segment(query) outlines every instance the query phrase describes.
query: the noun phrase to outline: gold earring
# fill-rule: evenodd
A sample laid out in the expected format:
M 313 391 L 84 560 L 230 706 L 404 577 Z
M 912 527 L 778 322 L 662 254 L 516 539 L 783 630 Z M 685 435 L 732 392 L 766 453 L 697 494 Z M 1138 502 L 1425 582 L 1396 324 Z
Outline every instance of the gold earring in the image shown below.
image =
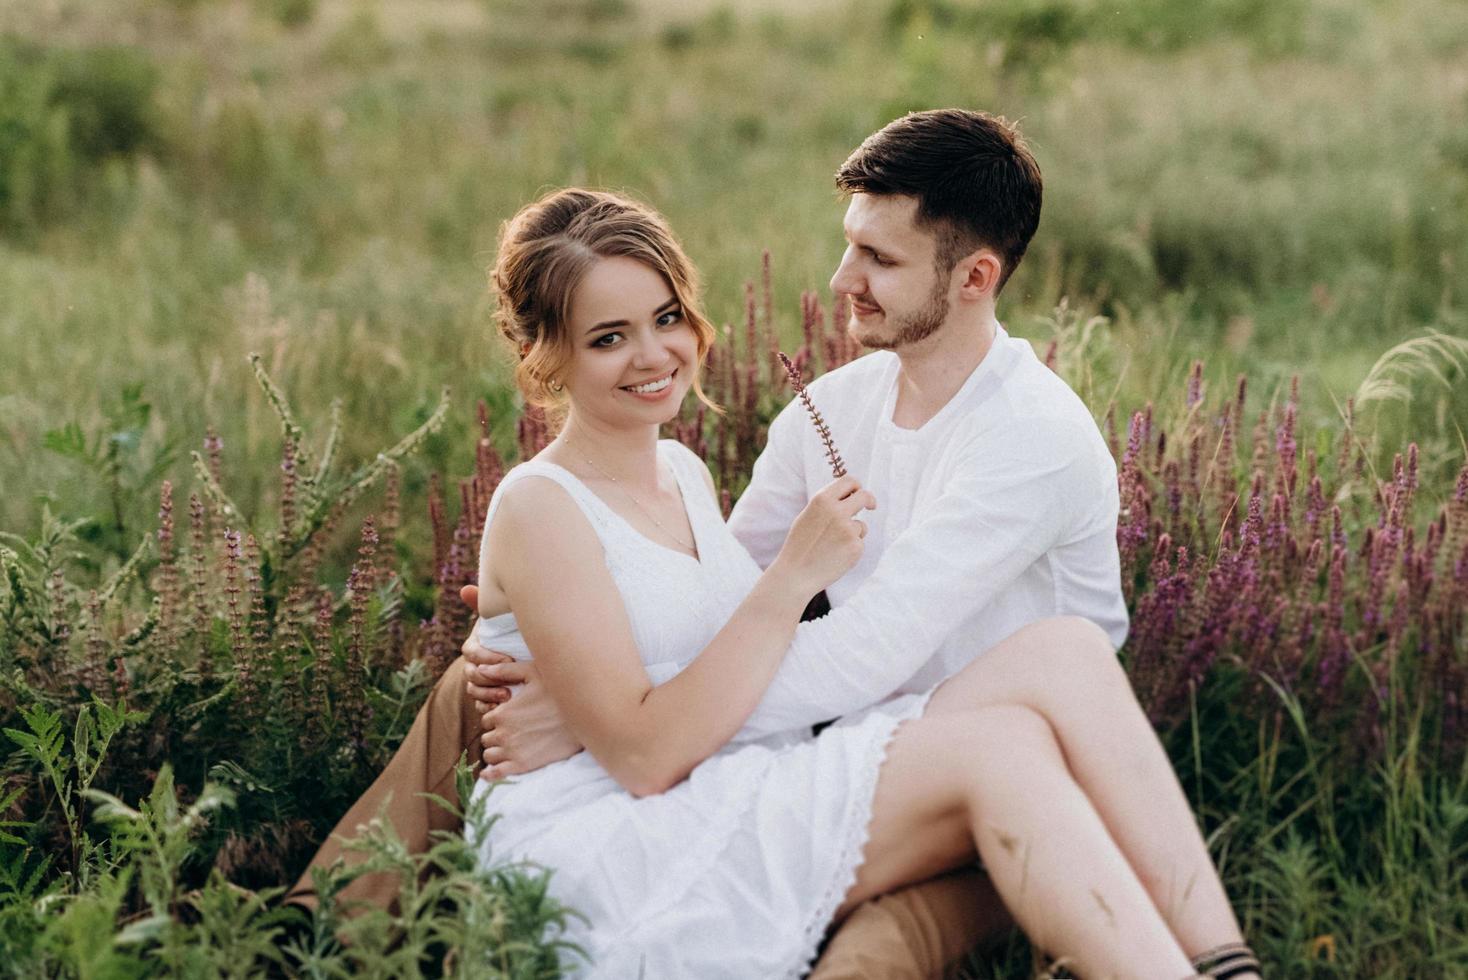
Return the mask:
M 560 393 L 563 391 L 564 387 L 563 383 L 557 379 L 553 379 L 547 383 L 550 390 L 556 393 Z

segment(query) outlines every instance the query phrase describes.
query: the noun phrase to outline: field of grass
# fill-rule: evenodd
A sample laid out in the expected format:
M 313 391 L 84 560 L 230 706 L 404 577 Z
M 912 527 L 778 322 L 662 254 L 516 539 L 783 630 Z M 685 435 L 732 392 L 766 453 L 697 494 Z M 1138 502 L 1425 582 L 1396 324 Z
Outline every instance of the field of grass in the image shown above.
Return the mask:
M 430 479 L 487 469 L 474 406 L 485 402 L 492 448 L 514 460 L 517 412 L 483 280 L 500 222 L 541 190 L 577 182 L 627 190 L 663 209 L 704 274 L 710 315 L 743 336 L 747 287 L 772 255 L 769 329 L 798 346 L 801 293 L 825 289 L 843 244 L 831 173 L 862 137 L 906 110 L 957 103 L 1019 119 L 1048 181 L 1042 228 L 999 309 L 1010 330 L 1057 349 L 1057 368 L 1112 427 L 1135 509 L 1126 567 L 1138 629 L 1124 654 L 1172 750 L 1260 949 L 1285 976 L 1468 977 L 1468 779 L 1462 687 L 1468 683 L 1468 481 L 1468 7 L 1453 0 L 1215 0 L 1108 5 L 1090 0 L 827 0 L 804 6 L 610 0 L 0 0 L 0 531 L 15 556 L 0 587 L 0 721 L 23 734 L 51 724 L 59 753 L 77 753 L 78 707 L 91 697 L 129 706 L 106 763 L 14 747 L 0 780 L 0 953 L 80 976 L 84 929 L 153 909 L 157 929 L 116 953 L 181 974 L 271 959 L 248 945 L 273 926 L 208 871 L 255 889 L 283 883 L 391 749 L 460 621 L 443 598 L 453 519 L 429 526 Z M 186 799 L 222 805 L 204 784 L 226 788 L 237 804 L 209 826 L 167 813 L 172 852 L 85 825 L 77 800 L 88 781 L 135 806 L 166 762 Z M 314 464 L 338 402 L 341 436 L 330 478 L 284 490 L 280 420 L 247 360 L 250 353 L 292 402 Z M 335 518 L 328 493 L 353 485 L 353 469 L 431 419 L 430 431 Z M 495 919 L 529 935 L 555 919 L 527 881 L 503 879 Z M 371 601 L 349 602 L 367 513 L 384 533 Z M 1020 975 L 1030 960 L 1018 942 L 971 968 L 976 976 Z M 441 953 L 453 917 L 438 912 L 406 949 Z M 160 485 L 171 480 L 177 546 L 158 544 Z M 332 705 L 310 748 L 296 736 L 314 698 Z M 472 881 L 451 874 L 436 901 L 471 908 Z M 1193 444 L 1210 453 L 1202 486 L 1177 467 Z M 1289 533 L 1301 552 L 1270 564 L 1257 545 Z M 225 524 L 255 532 L 257 553 L 220 537 Z M 749 431 L 785 397 L 769 385 Z M 209 508 L 190 541 L 189 492 Z M 249 923 L 200 938 L 197 921 Z M 333 957 L 325 918 L 311 956 Z M 205 491 L 210 468 L 237 513 Z M 146 540 L 156 542 L 121 579 L 111 579 Z M 718 475 L 736 493 L 747 458 Z M 241 643 L 256 660 L 238 677 Z

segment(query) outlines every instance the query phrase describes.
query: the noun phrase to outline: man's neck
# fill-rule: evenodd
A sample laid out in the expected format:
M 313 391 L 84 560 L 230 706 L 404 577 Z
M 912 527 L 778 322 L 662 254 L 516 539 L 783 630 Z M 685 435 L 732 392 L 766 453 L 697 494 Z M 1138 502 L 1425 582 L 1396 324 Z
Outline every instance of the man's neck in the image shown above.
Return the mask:
M 957 393 L 991 349 L 997 335 L 997 323 L 991 314 L 968 322 L 949 322 L 924 341 L 897 350 L 900 363 L 892 422 L 900 428 L 918 429 L 936 415 Z

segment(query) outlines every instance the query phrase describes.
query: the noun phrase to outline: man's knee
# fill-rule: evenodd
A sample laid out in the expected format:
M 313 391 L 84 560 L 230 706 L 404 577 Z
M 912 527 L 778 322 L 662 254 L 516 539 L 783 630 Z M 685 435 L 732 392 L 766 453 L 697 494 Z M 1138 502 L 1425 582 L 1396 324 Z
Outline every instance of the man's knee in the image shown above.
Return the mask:
M 466 671 L 468 666 L 466 659 L 462 655 L 454 658 L 434 685 L 439 691 L 455 693 L 461 699 L 466 698 L 466 686 L 468 678 Z
M 464 715 L 470 712 L 471 705 L 467 689 L 469 665 L 461 655 L 452 661 L 434 685 L 425 703 L 435 715 L 451 721 L 458 727 Z
M 843 921 L 810 975 L 809 980 L 937 980 L 942 977 L 944 963 L 934 957 L 926 935 L 911 936 L 912 926 L 899 903 L 891 903 L 884 898 L 862 903 Z
M 435 684 L 424 704 L 414 728 L 422 727 L 423 736 L 431 740 L 428 749 L 436 755 L 443 753 L 457 759 L 461 751 L 467 751 L 471 765 L 477 762 L 481 748 L 482 718 L 467 693 L 468 662 L 460 655 L 451 662 Z

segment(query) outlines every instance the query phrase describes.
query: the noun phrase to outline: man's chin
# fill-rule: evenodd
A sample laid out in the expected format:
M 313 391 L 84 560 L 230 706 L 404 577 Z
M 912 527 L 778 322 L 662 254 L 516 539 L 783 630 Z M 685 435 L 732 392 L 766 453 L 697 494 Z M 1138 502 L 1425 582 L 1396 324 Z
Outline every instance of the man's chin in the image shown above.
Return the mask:
M 895 350 L 896 345 L 893 339 L 877 331 L 864 329 L 860 321 L 853 317 L 847 327 L 848 334 L 863 347 L 872 350 Z

